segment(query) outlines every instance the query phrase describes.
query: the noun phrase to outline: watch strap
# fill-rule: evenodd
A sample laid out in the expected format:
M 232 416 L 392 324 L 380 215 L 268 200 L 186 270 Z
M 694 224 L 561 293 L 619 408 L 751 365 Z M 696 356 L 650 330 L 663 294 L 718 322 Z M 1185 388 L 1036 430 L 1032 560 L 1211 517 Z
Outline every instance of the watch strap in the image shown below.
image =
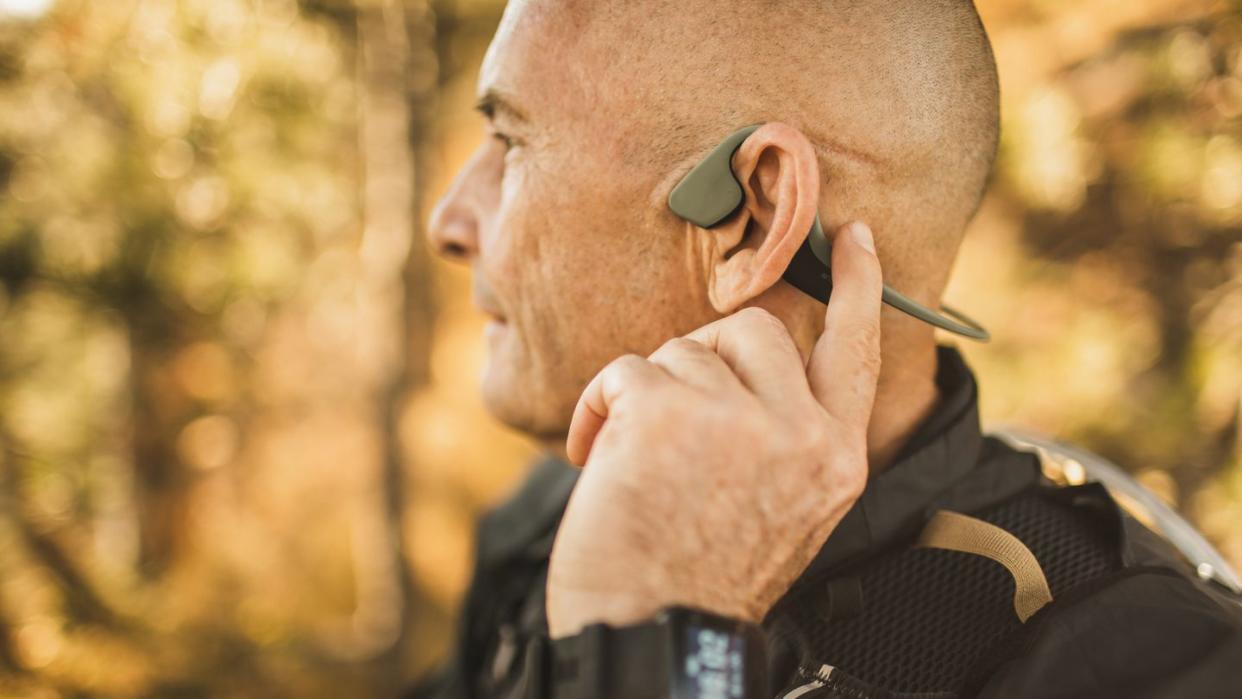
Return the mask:
M 578 635 L 551 640 L 541 636 L 531 641 L 526 653 L 526 696 L 530 699 L 690 699 L 701 697 L 727 697 L 731 699 L 754 699 L 768 692 L 766 648 L 763 631 L 759 626 L 684 607 L 669 607 L 649 622 L 618 628 L 596 623 L 583 629 Z
M 672 659 L 671 628 L 660 624 L 647 624 L 613 628 L 599 623 L 585 627 L 578 635 L 552 640 L 542 637 L 532 640 L 527 653 L 527 677 L 531 679 L 527 696 L 531 699 L 644 699 L 648 697 L 662 699 L 671 696 Z

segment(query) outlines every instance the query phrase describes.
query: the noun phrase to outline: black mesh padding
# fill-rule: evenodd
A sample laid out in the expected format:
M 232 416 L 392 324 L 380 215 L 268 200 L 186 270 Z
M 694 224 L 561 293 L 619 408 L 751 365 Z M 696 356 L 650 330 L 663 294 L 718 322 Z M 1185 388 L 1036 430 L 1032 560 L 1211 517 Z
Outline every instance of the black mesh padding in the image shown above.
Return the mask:
M 1120 551 L 1116 538 L 1115 526 L 1094 507 L 1074 507 L 1067 491 L 1046 491 L 1042 489 L 974 515 L 1012 533 L 1030 549 L 1040 563 L 1054 598 L 1080 584 L 1120 567 Z
M 954 692 L 961 689 L 975 663 L 992 647 L 1022 627 L 1013 608 L 1014 581 L 1008 571 L 994 561 L 977 555 L 937 549 L 905 548 L 834 576 L 859 578 L 862 589 L 862 613 L 848 618 L 829 621 L 815 611 L 825 607 L 814 603 L 814 596 L 826 594 L 828 581 L 816 582 L 798 594 L 802 598 L 792 621 L 793 632 L 803 649 L 803 665 L 814 669 L 825 663 L 867 684 L 893 692 Z M 1107 526 L 1071 505 L 1050 498 L 1046 491 L 1036 490 L 973 515 L 1009 530 L 1029 547 L 1043 566 L 1054 596 L 1116 567 L 1117 544 Z
M 826 663 L 872 685 L 903 692 L 955 690 L 975 661 L 993 641 L 1020 626 L 1011 606 L 1015 583 L 1005 569 L 992 561 L 971 554 L 933 549 L 917 549 L 886 557 L 861 573 L 864 613 L 836 623 L 802 617 L 797 625 L 815 663 Z

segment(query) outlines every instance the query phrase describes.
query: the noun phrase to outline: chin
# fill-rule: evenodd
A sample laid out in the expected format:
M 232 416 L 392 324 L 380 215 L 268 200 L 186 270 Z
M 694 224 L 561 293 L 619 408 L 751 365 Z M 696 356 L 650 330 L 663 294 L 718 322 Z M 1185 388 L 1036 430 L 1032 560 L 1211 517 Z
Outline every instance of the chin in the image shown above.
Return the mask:
M 484 405 L 489 414 L 508 427 L 540 440 L 562 438 L 567 434 L 573 408 L 576 403 L 576 397 L 566 408 L 548 396 L 558 395 L 527 371 L 519 372 L 491 357 L 483 372 L 481 390 Z

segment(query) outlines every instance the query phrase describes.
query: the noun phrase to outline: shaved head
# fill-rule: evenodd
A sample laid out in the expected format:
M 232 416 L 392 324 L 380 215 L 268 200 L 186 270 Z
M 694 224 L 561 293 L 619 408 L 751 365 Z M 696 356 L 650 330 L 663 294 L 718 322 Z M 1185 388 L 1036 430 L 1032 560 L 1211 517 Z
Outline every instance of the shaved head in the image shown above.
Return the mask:
M 828 231 L 851 220 L 865 220 L 873 229 L 886 283 L 927 306 L 937 307 L 967 223 L 979 202 L 997 148 L 998 102 L 997 73 L 987 37 L 970 0 L 510 0 L 479 72 L 479 109 L 487 118 L 488 134 L 436 208 L 428 233 L 440 251 L 472 263 L 476 303 L 493 317 L 483 391 L 490 408 L 506 423 L 535 434 L 562 436 L 582 387 L 604 364 L 623 353 L 648 354 L 661 344 L 750 304 L 780 316 L 801 348 L 823 333 L 824 306 L 780 279 L 806 231 L 777 226 L 791 206 L 819 212 Z M 747 192 L 744 212 L 709 230 L 695 227 L 668 210 L 667 196 L 676 183 L 721 140 L 742 126 L 765 123 L 734 156 L 735 171 Z M 930 386 L 935 360 L 932 328 L 887 308 L 882 316 L 883 358 L 879 403 L 891 392 L 898 401 L 913 381 Z
M 981 197 L 996 151 L 998 132 L 998 81 L 990 43 L 971 0 L 537 0 L 532 20 L 561 23 L 557 36 L 575 35 L 562 50 L 575 57 L 585 117 L 608 121 L 612 129 L 607 138 L 619 163 L 653 178 L 652 197 L 660 202 L 678 179 L 727 133 L 748 124 L 779 120 L 801 129 L 817 148 L 825 187 L 822 209 L 830 220 L 864 219 L 877 230 L 889 282 L 933 299 L 942 291 L 962 234 Z

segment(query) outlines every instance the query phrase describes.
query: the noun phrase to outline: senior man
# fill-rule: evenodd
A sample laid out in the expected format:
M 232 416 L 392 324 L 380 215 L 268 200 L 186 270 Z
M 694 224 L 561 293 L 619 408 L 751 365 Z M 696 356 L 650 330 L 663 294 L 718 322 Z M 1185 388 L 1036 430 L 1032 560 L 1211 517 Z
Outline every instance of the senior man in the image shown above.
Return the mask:
M 1242 691 L 1242 646 L 1236 601 L 1192 577 L 1163 543 L 1123 513 L 1100 487 L 1055 488 L 1041 479 L 1037 458 L 980 434 L 974 378 L 954 348 L 936 345 L 932 326 L 880 304 L 883 283 L 935 309 L 965 229 L 982 195 L 998 142 L 998 87 L 989 40 L 969 0 L 511 0 L 482 66 L 478 99 L 490 130 L 437 207 L 429 230 L 435 248 L 472 265 L 475 301 L 489 316 L 483 393 L 494 416 L 544 442 L 551 453 L 510 501 L 486 516 L 479 529 L 477 563 L 452 660 L 416 697 L 744 697 L 1226 695 Z M 742 199 L 717 225 L 689 222 L 668 205 L 671 190 L 722 140 L 747 125 L 759 125 L 726 157 Z M 785 281 L 819 216 L 829 234 L 832 293 L 826 306 Z

